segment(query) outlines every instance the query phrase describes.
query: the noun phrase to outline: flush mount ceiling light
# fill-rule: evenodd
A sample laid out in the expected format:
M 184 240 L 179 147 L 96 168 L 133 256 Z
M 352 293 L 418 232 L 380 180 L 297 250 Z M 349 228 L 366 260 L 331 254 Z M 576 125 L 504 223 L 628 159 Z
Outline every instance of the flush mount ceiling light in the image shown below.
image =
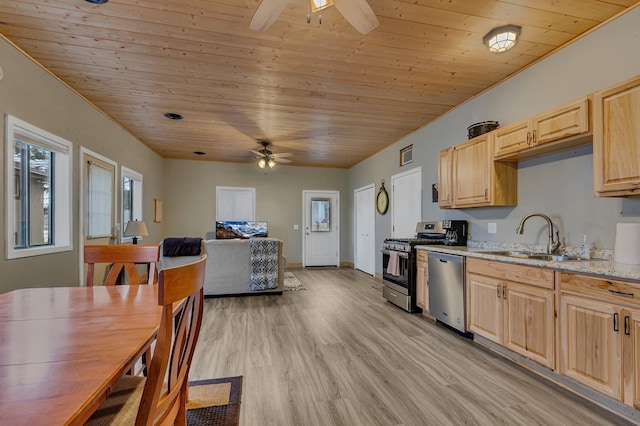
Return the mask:
M 181 115 L 177 113 L 168 112 L 164 114 L 165 117 L 172 120 L 182 120 L 184 117 Z
M 520 35 L 521 27 L 514 25 L 506 25 L 501 27 L 495 28 L 483 37 L 483 42 L 489 49 L 493 53 L 499 53 L 504 52 L 512 48 L 516 43 L 517 39 Z
M 317 12 L 327 8 L 333 5 L 333 0 L 309 0 L 312 12 Z

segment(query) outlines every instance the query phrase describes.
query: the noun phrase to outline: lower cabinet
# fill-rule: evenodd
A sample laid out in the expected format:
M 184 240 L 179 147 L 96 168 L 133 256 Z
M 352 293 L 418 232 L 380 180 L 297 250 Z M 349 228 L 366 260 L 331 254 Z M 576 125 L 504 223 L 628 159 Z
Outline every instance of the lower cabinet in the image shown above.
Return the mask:
M 416 303 L 418 307 L 422 308 L 424 314 L 428 314 L 429 306 L 429 302 L 428 297 L 429 293 L 428 288 L 428 252 L 424 250 L 417 250 L 416 282 Z
M 636 301 L 640 293 L 640 285 L 566 273 L 562 273 L 560 284 L 560 303 L 561 307 L 560 330 L 561 359 L 559 372 L 610 397 L 640 410 L 640 304 Z
M 553 270 L 467 258 L 467 280 L 469 329 L 480 336 L 506 347 L 512 351 L 550 368 L 555 369 L 555 303 Z

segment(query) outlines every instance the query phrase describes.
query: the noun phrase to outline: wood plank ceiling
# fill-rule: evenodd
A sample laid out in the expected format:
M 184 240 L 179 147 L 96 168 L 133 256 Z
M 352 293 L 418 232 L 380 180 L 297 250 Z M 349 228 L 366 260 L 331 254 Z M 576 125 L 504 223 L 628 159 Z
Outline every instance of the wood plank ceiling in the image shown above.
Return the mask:
M 484 90 L 637 3 L 637 0 L 368 0 L 381 25 L 366 35 L 360 34 L 332 7 L 322 12 L 322 25 L 314 15 L 307 25 L 307 0 L 292 0 L 267 32 L 253 32 L 247 27 L 260 0 L 112 0 L 101 6 L 81 0 L 15 0 L 0 2 L 0 32 L 163 157 L 167 158 L 241 162 L 256 161 L 248 149 L 259 149 L 255 139 L 270 139 L 273 152 L 291 152 L 294 166 L 351 167 Z M 507 23 L 522 26 L 521 42 L 504 54 L 490 54 L 482 43 L 482 37 L 493 28 Z M 165 112 L 177 112 L 186 117 L 181 122 L 165 119 Z M 202 151 L 207 154 L 197 157 L 193 151 Z M 459 123 L 462 128 L 474 123 Z

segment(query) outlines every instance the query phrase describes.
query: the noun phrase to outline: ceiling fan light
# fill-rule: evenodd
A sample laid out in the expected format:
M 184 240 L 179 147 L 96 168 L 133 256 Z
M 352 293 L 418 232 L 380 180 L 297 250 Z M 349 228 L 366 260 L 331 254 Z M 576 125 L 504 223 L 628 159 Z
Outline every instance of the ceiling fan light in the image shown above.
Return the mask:
M 333 0 L 309 0 L 312 12 L 316 12 L 324 9 L 329 7 L 333 5 Z
M 268 163 L 267 163 L 269 167 L 269 168 L 273 168 L 275 165 L 276 164 L 274 160 L 273 159 L 269 159 Z
M 260 158 L 258 161 L 258 166 L 263 169 L 266 167 L 267 163 L 265 159 L 266 158 Z
M 521 31 L 521 27 L 514 25 L 507 25 L 501 27 L 495 28 L 483 37 L 483 42 L 489 49 L 493 53 L 499 53 L 504 52 L 512 48 L 516 43 Z

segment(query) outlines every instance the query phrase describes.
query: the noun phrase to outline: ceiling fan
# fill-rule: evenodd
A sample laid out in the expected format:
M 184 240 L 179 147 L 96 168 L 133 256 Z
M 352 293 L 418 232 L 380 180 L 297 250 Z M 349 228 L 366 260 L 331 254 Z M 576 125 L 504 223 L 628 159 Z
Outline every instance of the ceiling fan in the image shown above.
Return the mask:
M 267 148 L 270 144 L 270 141 L 260 140 L 256 142 L 258 142 L 264 148 L 260 150 L 251 150 L 249 151 L 257 155 L 258 162 L 258 166 L 261 168 L 270 167 L 268 168 L 273 168 L 276 163 L 292 163 L 292 161 L 285 158 L 294 155 L 291 153 L 285 153 L 275 154 Z
M 366 34 L 378 26 L 379 23 L 377 18 L 366 0 L 306 0 L 309 1 L 311 12 L 317 12 L 333 5 L 354 28 L 362 34 Z M 281 13 L 290 1 L 304 1 L 302 0 L 262 0 L 253 17 L 249 26 L 251 30 L 260 31 L 264 31 L 268 29 Z M 310 14 L 307 18 L 307 22 L 310 22 Z

